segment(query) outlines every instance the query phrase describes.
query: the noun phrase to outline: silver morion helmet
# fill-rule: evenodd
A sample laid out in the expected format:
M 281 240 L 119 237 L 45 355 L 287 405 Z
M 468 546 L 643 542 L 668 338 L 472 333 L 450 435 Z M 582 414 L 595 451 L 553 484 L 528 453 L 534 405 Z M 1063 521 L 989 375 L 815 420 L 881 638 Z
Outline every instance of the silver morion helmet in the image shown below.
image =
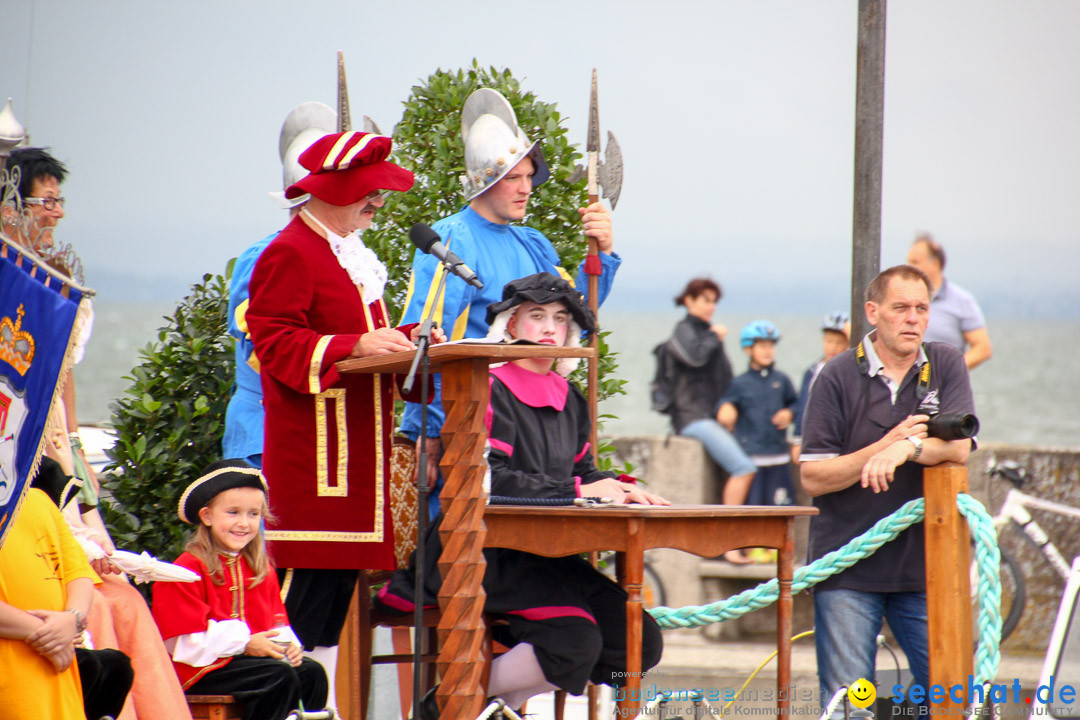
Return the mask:
M 551 175 L 538 140 L 531 143 L 518 126 L 515 112 L 504 96 L 489 87 L 475 90 L 468 98 L 462 110 L 462 137 L 465 148 L 465 163 L 467 175 L 461 178 L 467 201 L 471 201 L 501 179 L 526 156 L 532 158 L 535 169 L 531 184 L 534 188 L 546 181 Z
M 308 171 L 299 163 L 299 156 L 316 141 L 325 136 L 337 132 L 337 115 L 331 108 L 321 102 L 304 102 L 292 110 L 283 124 L 279 140 L 279 153 L 283 168 L 283 189 L 291 186 L 307 175 Z M 282 209 L 290 209 L 307 201 L 310 196 L 302 195 L 293 199 L 286 199 L 283 191 L 273 191 L 268 194 Z

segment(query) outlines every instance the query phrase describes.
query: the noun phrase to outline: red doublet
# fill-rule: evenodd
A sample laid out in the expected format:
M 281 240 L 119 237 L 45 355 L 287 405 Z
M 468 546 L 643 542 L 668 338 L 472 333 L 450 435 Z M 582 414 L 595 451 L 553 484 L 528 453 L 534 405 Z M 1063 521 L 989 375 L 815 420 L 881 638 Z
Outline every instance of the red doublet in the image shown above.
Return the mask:
M 158 582 L 153 585 L 153 614 L 163 639 L 207 631 L 210 621 L 241 620 L 247 624 L 252 634 L 263 632 L 288 623 L 286 611 L 280 597 L 280 589 L 275 572 L 271 570 L 257 586 L 249 588 L 253 572 L 242 555 L 232 557 L 220 555 L 224 584 L 216 585 L 210 578 L 210 574 L 205 564 L 193 555 L 184 551 L 174 563 L 191 570 L 201 576 L 196 582 Z M 231 661 L 232 657 L 224 657 L 202 668 L 177 662 L 173 663 L 182 686 L 185 690 L 211 671 L 223 667 Z
M 276 521 L 265 534 L 278 567 L 336 569 L 394 569 L 393 534 L 389 505 L 389 449 L 393 421 L 393 375 L 373 374 L 339 375 L 333 364 L 346 358 L 364 333 L 391 325 L 382 299 L 368 305 L 335 256 L 327 240 L 314 231 L 298 216 L 271 242 L 257 262 L 250 285 L 250 305 L 246 316 L 261 368 L 265 413 L 263 470 L 270 487 L 269 501 Z

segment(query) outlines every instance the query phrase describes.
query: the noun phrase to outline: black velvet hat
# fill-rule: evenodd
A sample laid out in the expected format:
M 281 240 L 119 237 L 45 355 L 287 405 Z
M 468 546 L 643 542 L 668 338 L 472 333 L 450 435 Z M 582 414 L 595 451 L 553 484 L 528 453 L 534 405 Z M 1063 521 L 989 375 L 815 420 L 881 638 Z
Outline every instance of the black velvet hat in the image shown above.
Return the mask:
M 560 302 L 564 304 L 579 327 L 590 335 L 597 330 L 595 318 L 590 310 L 585 305 L 583 296 L 568 281 L 544 271 L 508 282 L 503 289 L 503 299 L 499 302 L 490 304 L 487 309 L 487 321 L 490 326 L 500 314 L 526 302 L 541 304 Z
M 257 488 L 268 494 L 268 485 L 260 470 L 241 459 L 224 459 L 210 464 L 205 470 L 203 475 L 189 485 L 181 496 L 178 507 L 179 519 L 192 525 L 197 523 L 199 510 L 207 505 L 219 494 L 230 489 L 245 487 Z

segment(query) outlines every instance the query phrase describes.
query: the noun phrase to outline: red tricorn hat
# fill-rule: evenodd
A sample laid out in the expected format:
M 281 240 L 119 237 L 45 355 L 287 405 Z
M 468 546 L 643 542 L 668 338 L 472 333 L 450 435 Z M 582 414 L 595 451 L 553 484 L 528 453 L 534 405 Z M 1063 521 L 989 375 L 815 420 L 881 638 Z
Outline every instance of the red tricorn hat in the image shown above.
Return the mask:
M 358 202 L 371 193 L 380 190 L 407 191 L 414 185 L 414 173 L 386 160 L 390 152 L 392 142 L 390 138 L 372 133 L 352 131 L 324 136 L 300 155 L 299 162 L 310 173 L 285 191 L 285 197 L 290 199 L 308 193 L 332 205 L 343 206 Z

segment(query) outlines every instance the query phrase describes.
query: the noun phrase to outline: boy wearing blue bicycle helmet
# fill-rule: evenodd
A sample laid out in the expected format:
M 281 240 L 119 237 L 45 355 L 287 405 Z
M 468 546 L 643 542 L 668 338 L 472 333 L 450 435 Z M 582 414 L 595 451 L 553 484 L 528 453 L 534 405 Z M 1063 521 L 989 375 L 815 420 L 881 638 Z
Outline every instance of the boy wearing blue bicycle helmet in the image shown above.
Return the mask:
M 719 402 L 718 421 L 732 433 L 757 467 L 746 502 L 751 505 L 790 505 L 794 503 L 794 489 L 789 466 L 790 452 L 785 433 L 793 418 L 798 396 L 790 379 L 774 367 L 776 344 L 780 337 L 777 327 L 766 319 L 748 323 L 740 335 L 740 343 L 750 362 L 748 370 L 736 378 Z

